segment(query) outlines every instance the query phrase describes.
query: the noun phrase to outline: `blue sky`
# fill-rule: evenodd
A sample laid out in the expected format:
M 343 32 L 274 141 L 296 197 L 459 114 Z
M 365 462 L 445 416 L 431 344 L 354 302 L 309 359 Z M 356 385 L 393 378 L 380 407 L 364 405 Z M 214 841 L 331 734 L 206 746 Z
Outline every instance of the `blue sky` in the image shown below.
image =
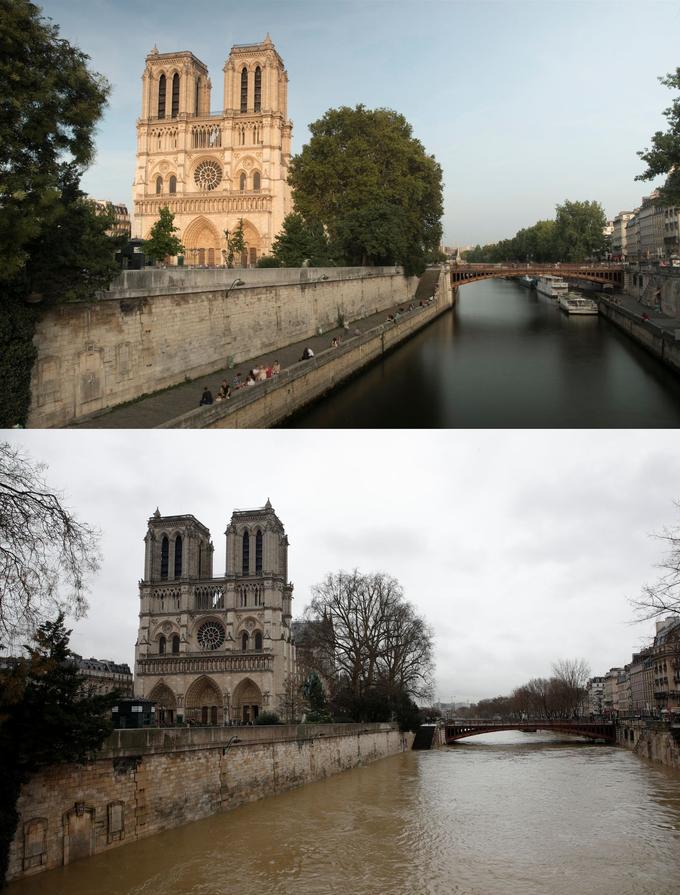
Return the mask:
M 643 168 L 635 152 L 647 146 L 654 131 L 666 125 L 661 113 L 673 96 L 656 78 L 680 65 L 680 3 L 645 0 L 634 2 L 492 2 L 355 0 L 270 0 L 248 5 L 227 0 L 198 0 L 194 2 L 109 0 L 45 0 L 43 11 L 60 25 L 62 34 L 90 55 L 93 68 L 107 76 L 113 87 L 110 104 L 99 127 L 97 160 L 82 180 L 84 188 L 93 195 L 131 204 L 136 119 L 141 109 L 141 76 L 146 55 L 155 43 L 161 52 L 189 49 L 208 65 L 213 85 L 212 109 L 222 105 L 222 67 L 232 44 L 260 41 L 269 32 L 289 72 L 289 114 L 294 123 L 293 151 L 297 153 L 308 138 L 307 125 L 333 106 L 358 104 L 397 109 L 411 122 L 415 134 L 443 166 L 445 191 L 444 239 L 450 245 L 493 241 L 513 235 L 518 229 L 554 215 L 555 204 L 567 199 L 600 200 L 609 216 L 635 207 L 652 186 L 633 180 Z

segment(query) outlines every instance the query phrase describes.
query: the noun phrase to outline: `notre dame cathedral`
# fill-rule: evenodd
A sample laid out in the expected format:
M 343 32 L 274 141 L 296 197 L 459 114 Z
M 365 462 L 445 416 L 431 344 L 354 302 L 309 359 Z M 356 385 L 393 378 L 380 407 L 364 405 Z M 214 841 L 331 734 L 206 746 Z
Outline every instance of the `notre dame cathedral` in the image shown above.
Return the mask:
M 137 126 L 136 170 L 133 190 L 135 235 L 146 239 L 163 206 L 170 208 L 185 250 L 185 263 L 210 266 L 223 264 L 228 248 L 228 235 L 243 221 L 246 249 L 236 265 L 253 265 L 260 255 L 268 253 L 286 215 L 291 211 L 291 192 L 287 182 L 292 126 L 287 117 L 287 75 L 282 60 L 268 35 L 262 43 L 233 46 L 224 67 L 224 103 L 220 111 L 211 111 L 211 83 L 206 66 L 189 51 L 161 53 L 155 48 L 147 57 L 142 82 L 142 111 Z
M 136 648 L 135 693 L 156 703 L 159 723 L 171 724 L 178 720 L 203 724 L 250 723 L 264 710 L 276 711 L 285 688 L 287 676 L 294 671 L 295 649 L 291 639 L 291 606 L 293 585 L 288 581 L 287 557 L 288 543 L 285 531 L 269 501 L 260 509 L 234 511 L 226 530 L 226 569 L 224 577 L 213 577 L 213 547 L 209 530 L 192 515 L 161 516 L 158 509 L 149 520 L 145 543 L 145 573 L 140 585 L 140 622 Z

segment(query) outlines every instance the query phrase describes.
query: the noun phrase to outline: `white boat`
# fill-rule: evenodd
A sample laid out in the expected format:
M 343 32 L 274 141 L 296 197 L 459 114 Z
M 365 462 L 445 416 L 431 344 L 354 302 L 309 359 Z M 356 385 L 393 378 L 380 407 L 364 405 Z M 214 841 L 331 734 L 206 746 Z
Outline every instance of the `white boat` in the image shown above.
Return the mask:
M 592 300 L 573 293 L 569 292 L 559 297 L 559 304 L 560 308 L 570 314 L 583 315 L 598 315 L 598 306 L 596 302 Z
M 556 299 L 567 293 L 569 288 L 567 282 L 560 277 L 552 275 L 539 276 L 536 284 L 536 288 L 538 292 L 549 296 Z

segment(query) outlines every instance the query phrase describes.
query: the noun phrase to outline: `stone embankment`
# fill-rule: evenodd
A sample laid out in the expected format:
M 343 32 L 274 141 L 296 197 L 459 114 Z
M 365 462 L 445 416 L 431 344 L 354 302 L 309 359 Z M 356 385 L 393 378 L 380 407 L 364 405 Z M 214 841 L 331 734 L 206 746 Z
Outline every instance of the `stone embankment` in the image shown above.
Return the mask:
M 680 725 L 673 726 L 667 722 L 638 719 L 619 720 L 617 724 L 617 744 L 629 749 L 641 757 L 655 763 L 680 771 Z
M 332 724 L 261 727 L 124 730 L 116 731 L 93 761 L 80 765 L 56 765 L 35 775 L 22 790 L 18 805 L 20 819 L 10 853 L 9 880 L 48 870 L 180 825 L 362 765 L 408 749 L 413 739 L 391 724 Z
M 64 426 L 91 415 L 261 355 L 272 354 L 289 345 L 413 301 L 420 283 L 417 278 L 404 277 L 400 268 L 318 268 L 258 270 L 169 270 L 127 271 L 94 301 L 63 304 L 48 311 L 41 319 L 34 339 L 38 355 L 32 378 L 32 403 L 29 418 L 30 427 Z M 442 282 L 440 304 L 451 297 L 451 287 L 443 267 L 435 272 Z

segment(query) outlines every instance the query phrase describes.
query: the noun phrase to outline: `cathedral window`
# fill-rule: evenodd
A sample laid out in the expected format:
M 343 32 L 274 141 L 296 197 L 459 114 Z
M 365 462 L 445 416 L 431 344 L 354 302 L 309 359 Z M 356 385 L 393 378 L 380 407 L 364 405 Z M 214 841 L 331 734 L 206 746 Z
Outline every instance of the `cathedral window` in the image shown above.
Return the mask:
M 156 194 L 158 195 L 162 194 L 163 188 L 163 180 L 161 176 L 156 177 Z
M 259 529 L 256 534 L 256 543 L 255 556 L 256 574 L 262 574 L 262 554 L 263 540 L 262 533 Z
M 218 622 L 210 621 L 204 624 L 199 628 L 198 635 L 198 642 L 202 649 L 207 650 L 213 650 L 217 649 L 224 643 L 225 637 L 224 629 Z
M 198 574 L 199 580 L 202 576 L 203 568 L 203 542 L 199 543 L 198 558 Z
M 172 654 L 178 654 L 180 650 L 180 639 L 179 635 L 175 634 L 172 638 Z
M 199 114 L 200 100 L 200 77 L 196 79 L 195 98 L 195 113 L 198 117 Z
M 243 67 L 241 74 L 241 94 L 240 111 L 243 113 L 247 112 L 248 100 L 248 72 L 246 67 Z
M 248 650 L 249 637 L 247 632 L 243 632 L 241 636 L 241 643 L 242 651 L 245 652 Z
M 239 180 L 239 188 L 241 192 L 245 192 L 246 188 L 246 175 L 245 173 L 241 173 Z
M 177 578 L 181 577 L 182 571 L 182 539 L 180 535 L 177 535 L 175 542 L 174 565 L 174 577 Z
M 243 535 L 242 546 L 242 575 L 249 575 L 250 549 L 249 538 L 249 534 L 246 530 Z
M 218 186 L 222 179 L 222 172 L 218 163 L 211 160 L 207 160 L 200 163 L 197 167 L 194 173 L 194 180 L 199 189 L 209 191 L 214 189 Z
M 166 94 L 166 78 L 164 74 L 162 74 L 159 79 L 158 100 L 158 118 L 165 118 Z
M 161 655 L 165 654 L 166 650 L 166 640 L 165 636 L 161 635 L 159 639 L 159 655 Z
M 255 70 L 254 85 L 254 112 L 261 112 L 261 69 L 258 65 Z
M 176 185 L 177 183 L 176 178 L 173 174 L 169 180 L 169 190 L 170 194 L 175 194 L 176 192 Z
M 255 650 L 260 651 L 262 650 L 262 645 L 263 641 L 261 632 L 255 632 L 254 638 Z
M 261 177 L 260 173 L 256 171 L 253 175 L 253 190 L 259 193 L 261 186 Z
M 240 606 L 242 607 L 246 607 L 247 605 L 247 592 L 245 588 L 241 588 L 240 591 Z
M 175 73 L 172 82 L 172 107 L 171 114 L 172 118 L 176 118 L 179 113 L 180 80 L 179 74 Z
M 168 577 L 169 544 L 168 538 L 164 534 L 161 544 L 161 562 L 160 575 L 161 579 L 167 579 Z

